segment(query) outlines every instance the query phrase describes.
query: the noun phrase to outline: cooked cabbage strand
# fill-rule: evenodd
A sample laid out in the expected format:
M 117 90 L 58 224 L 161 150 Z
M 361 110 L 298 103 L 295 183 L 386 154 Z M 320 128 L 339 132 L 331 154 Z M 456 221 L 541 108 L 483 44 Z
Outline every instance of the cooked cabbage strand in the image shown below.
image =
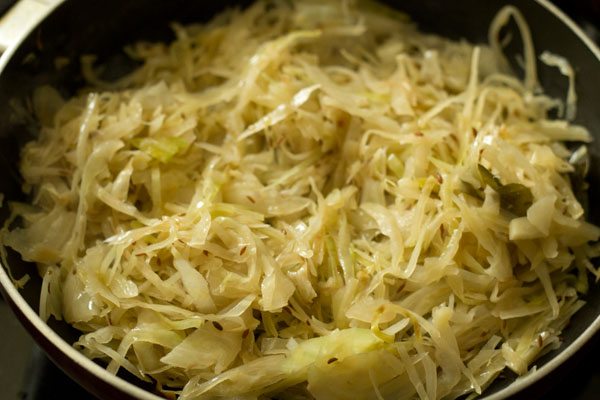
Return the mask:
M 567 141 L 590 141 L 587 129 L 548 116 L 561 102 L 539 91 L 532 41 L 525 21 L 516 8 L 505 8 L 492 24 L 490 46 L 458 42 L 419 32 L 406 16 L 371 3 L 302 1 L 260 1 L 245 9 L 228 10 L 204 25 L 174 26 L 176 38 L 171 44 L 137 43 L 126 49 L 142 66 L 116 82 L 102 82 L 89 58 L 83 70 L 91 86 L 66 101 L 51 87 L 40 87 L 33 100 L 41 126 L 40 137 L 23 148 L 21 171 L 32 205 L 12 203 L 13 216 L 2 232 L 2 242 L 39 266 L 43 278 L 40 315 L 63 319 L 83 332 L 75 346 L 90 358 L 102 361 L 113 374 L 123 369 L 185 399 L 268 398 L 367 399 L 447 399 L 483 391 L 505 368 L 524 375 L 537 357 L 560 346 L 560 332 L 583 303 L 578 296 L 588 290 L 588 274 L 599 275 L 589 259 L 599 255 L 599 228 L 585 221 L 584 210 L 573 193 L 569 175 L 576 171 Z M 511 17 L 516 18 L 526 47 L 526 82 L 521 82 L 506 66 L 498 34 Z M 545 55 L 546 63 L 560 67 L 573 84 L 572 68 L 558 55 Z

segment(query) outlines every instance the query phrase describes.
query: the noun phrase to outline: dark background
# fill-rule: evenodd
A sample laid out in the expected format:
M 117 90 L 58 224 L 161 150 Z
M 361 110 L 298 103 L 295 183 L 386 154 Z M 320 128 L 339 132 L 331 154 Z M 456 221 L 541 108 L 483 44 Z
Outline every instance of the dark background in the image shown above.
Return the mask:
M 44 400 L 63 399 L 67 393 L 69 397 L 85 400 L 94 398 L 72 381 L 50 362 L 29 336 L 0 297 L 0 399 L 13 400 Z M 534 390 L 524 395 L 529 399 L 559 399 L 592 400 L 600 399 L 600 337 L 589 343 L 556 372 L 536 386 Z M 572 16 L 588 35 L 598 43 L 600 39 L 600 0 L 555 0 L 554 3 Z M 16 1 L 11 0 L 0 0 L 0 16 Z

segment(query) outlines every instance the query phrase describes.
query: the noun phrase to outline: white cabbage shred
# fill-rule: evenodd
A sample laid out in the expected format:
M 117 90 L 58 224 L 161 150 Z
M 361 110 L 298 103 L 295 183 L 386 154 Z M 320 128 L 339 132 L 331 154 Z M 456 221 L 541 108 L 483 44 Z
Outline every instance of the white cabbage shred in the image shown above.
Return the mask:
M 87 356 L 105 363 L 112 374 L 124 369 L 142 379 L 154 381 L 160 392 L 183 399 L 251 398 L 384 399 L 448 399 L 484 390 L 505 368 L 524 375 L 537 357 L 559 346 L 561 331 L 581 306 L 590 273 L 599 274 L 589 260 L 598 255 L 599 228 L 586 222 L 569 177 L 575 170 L 566 141 L 590 141 L 588 130 L 561 120 L 549 120 L 548 112 L 560 102 L 543 94 L 538 86 L 533 45 L 524 19 L 514 7 L 505 8 L 491 25 L 491 46 L 477 46 L 419 32 L 407 17 L 372 3 L 259 1 L 246 9 L 228 10 L 204 25 L 174 26 L 176 38 L 171 44 L 136 43 L 127 50 L 143 66 L 116 82 L 103 83 L 89 63 L 84 70 L 91 87 L 66 101 L 54 89 L 42 86 L 33 98 L 42 129 L 38 139 L 24 146 L 20 168 L 31 205 L 11 203 L 13 215 L 2 232 L 2 243 L 38 265 L 43 278 L 40 314 L 65 320 L 83 332 L 75 346 Z M 526 77 L 524 83 L 507 71 L 501 55 L 500 29 L 513 16 L 524 38 Z M 572 68 L 560 57 L 546 53 L 541 58 L 574 80 Z

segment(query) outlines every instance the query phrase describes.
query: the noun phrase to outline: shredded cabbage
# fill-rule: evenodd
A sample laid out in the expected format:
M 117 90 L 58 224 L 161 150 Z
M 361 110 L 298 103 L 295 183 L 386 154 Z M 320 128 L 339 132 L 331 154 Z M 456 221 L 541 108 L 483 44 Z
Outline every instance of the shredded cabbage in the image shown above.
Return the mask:
M 538 357 L 560 346 L 560 333 L 583 303 L 578 296 L 588 290 L 589 274 L 600 275 L 589 259 L 599 256 L 600 228 L 588 223 L 571 184 L 586 148 L 574 154 L 564 142 L 592 140 L 588 131 L 565 120 L 549 120 L 549 112 L 563 102 L 546 96 L 538 86 L 533 43 L 524 18 L 514 6 L 502 9 L 490 27 L 490 46 L 469 44 L 419 32 L 407 17 L 370 2 L 260 1 L 247 8 L 226 11 L 204 25 L 174 26 L 176 38 L 172 43 L 137 43 L 126 49 L 142 66 L 116 82 L 102 82 L 89 58 L 83 64 L 89 87 L 68 100 L 48 86 L 39 88 L 32 101 L 42 128 L 38 139 L 24 146 L 20 167 L 30 204 L 10 203 L 12 214 L 1 233 L 2 243 L 38 265 L 43 280 L 39 315 L 63 319 L 83 332 L 75 346 L 90 358 L 103 362 L 112 374 L 124 369 L 144 380 L 154 381 L 159 391 L 183 400 L 224 398 L 411 399 L 447 399 L 482 392 L 505 368 L 524 375 Z M 525 82 L 507 70 L 499 34 L 511 16 L 515 19 L 524 42 Z M 561 69 L 573 85 L 573 70 L 563 58 L 544 52 L 542 60 Z M 567 120 L 574 116 L 575 93 L 569 90 Z

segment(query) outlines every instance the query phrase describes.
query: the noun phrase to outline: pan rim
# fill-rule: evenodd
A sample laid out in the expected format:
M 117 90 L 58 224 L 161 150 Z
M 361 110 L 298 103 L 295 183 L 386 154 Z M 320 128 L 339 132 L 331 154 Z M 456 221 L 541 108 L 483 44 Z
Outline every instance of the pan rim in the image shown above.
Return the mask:
M 5 270 L 4 266 L 0 264 L 0 284 L 4 293 L 9 297 L 8 301 L 12 302 L 13 304 L 33 326 L 36 331 L 44 336 L 55 347 L 67 357 L 74 361 L 76 364 L 99 379 L 128 395 L 133 396 L 137 399 L 148 400 L 161 400 L 162 398 L 155 395 L 150 392 L 119 377 L 110 373 L 104 368 L 94 362 L 75 349 L 72 345 L 67 343 L 64 339 L 45 322 L 41 318 L 31 307 L 20 294 Z M 69 375 L 68 371 L 64 371 Z
M 68 343 L 44 322 L 25 300 L 13 283 L 7 272 L 7 267 L 0 262 L 0 284 L 2 291 L 11 305 L 17 308 L 32 325 L 36 331 L 44 336 L 52 345 L 82 368 L 97 378 L 127 395 L 141 400 L 158 400 L 162 398 L 136 385 L 110 373 L 105 369 L 78 351 Z M 520 377 L 498 392 L 482 397 L 486 400 L 501 400 L 517 394 L 545 377 L 562 365 L 572 356 L 576 353 L 600 331 L 600 314 L 594 320 L 573 342 L 561 349 L 559 353 L 539 368 Z M 544 8 L 572 31 L 600 63 L 600 48 L 591 40 L 575 22 L 549 0 L 531 0 Z M 20 45 L 40 23 L 66 0 L 59 0 L 39 15 L 39 19 L 27 29 L 23 31 L 23 35 L 12 43 L 0 56 L 0 77 Z
M 19 313 L 30 322 L 36 332 L 43 336 L 66 357 L 70 359 L 88 373 L 129 397 L 142 400 L 161 400 L 162 398 L 128 381 L 110 373 L 104 368 L 82 354 L 66 341 L 44 321 L 38 315 L 16 288 L 7 272 L 7 267 L 0 260 L 0 288 L 15 315 Z M 17 50 L 27 38 L 52 12 L 63 4 L 67 0 L 59 0 L 52 4 L 38 16 L 38 19 L 27 28 L 23 30 L 21 36 L 2 52 L 0 59 L 0 77 L 4 72 L 4 70 Z M 76 381 L 72 375 L 61 366 L 56 364 L 59 368 Z M 33 333 L 28 330 L 29 335 Z
M 143 400 L 161 400 L 162 398 L 128 381 L 110 373 L 104 368 L 85 356 L 68 343 L 55 331 L 35 312 L 16 288 L 7 272 L 7 267 L 0 260 L 0 285 L 7 302 L 11 307 L 15 307 L 31 324 L 35 330 L 43 336 L 66 357 L 70 359 L 88 373 L 131 398 Z M 0 57 L 0 77 L 16 51 L 32 32 L 57 8 L 67 1 L 59 0 L 40 13 L 36 21 L 29 27 L 22 31 L 22 35 L 9 46 L 4 51 Z M 63 366 L 57 365 L 63 371 Z M 13 309 L 13 313 L 17 314 L 17 311 Z M 69 373 L 64 371 L 71 377 Z

